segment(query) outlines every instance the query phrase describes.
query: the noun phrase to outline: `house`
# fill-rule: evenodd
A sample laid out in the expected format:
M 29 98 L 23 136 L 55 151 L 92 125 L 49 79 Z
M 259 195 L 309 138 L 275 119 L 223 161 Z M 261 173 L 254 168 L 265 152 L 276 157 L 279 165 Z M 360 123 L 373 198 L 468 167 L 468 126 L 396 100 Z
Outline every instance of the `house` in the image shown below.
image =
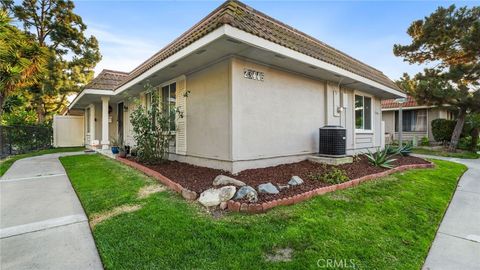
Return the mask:
M 433 120 L 441 118 L 451 120 L 455 118 L 453 112 L 441 107 L 419 105 L 412 96 L 408 96 L 406 100 L 402 105 L 402 121 L 403 131 L 402 136 L 403 140 L 410 141 L 414 140 L 414 138 L 419 141 L 425 137 L 429 139 L 429 141 L 434 141 L 432 133 L 431 124 Z M 385 123 L 386 142 L 388 143 L 394 140 L 398 140 L 398 133 L 399 121 L 398 116 L 400 104 L 393 99 L 389 99 L 387 100 L 382 100 L 382 118 Z
M 382 121 L 381 100 L 406 96 L 391 80 L 380 71 L 345 54 L 310 36 L 280 22 L 238 1 L 227 1 L 190 29 L 129 73 L 107 70 L 102 71 L 69 105 L 69 110 L 82 109 L 85 116 L 85 145 L 100 143 L 103 149 L 108 149 L 110 137 L 118 137 L 130 146 L 135 144 L 129 117 L 136 105 L 129 100 L 137 96 L 146 107 L 149 102 L 144 92 L 144 84 L 148 81 L 159 90 L 163 99 L 167 100 L 184 112 L 184 117 L 175 120 L 177 127 L 171 159 L 202 166 L 227 170 L 235 173 L 245 169 L 263 167 L 303 160 L 308 156 L 318 152 L 319 128 L 328 125 L 339 125 L 346 128 L 347 153 L 351 154 L 382 146 L 384 136 Z M 188 99 L 184 94 L 189 91 Z

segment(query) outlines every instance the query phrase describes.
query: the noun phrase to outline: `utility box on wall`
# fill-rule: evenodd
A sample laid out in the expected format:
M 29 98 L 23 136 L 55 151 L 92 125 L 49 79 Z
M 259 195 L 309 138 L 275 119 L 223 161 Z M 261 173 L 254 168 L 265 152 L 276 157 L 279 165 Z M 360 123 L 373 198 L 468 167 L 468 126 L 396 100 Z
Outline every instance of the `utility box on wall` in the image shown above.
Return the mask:
M 346 129 L 340 126 L 325 126 L 319 129 L 319 154 L 329 156 L 346 156 Z

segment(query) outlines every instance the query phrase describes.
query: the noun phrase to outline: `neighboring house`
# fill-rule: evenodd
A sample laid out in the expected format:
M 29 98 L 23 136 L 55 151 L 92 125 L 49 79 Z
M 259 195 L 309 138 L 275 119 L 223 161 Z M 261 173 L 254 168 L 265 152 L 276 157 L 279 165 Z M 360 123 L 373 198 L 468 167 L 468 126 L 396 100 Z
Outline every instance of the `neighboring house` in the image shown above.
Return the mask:
M 188 163 L 236 172 L 249 168 L 263 167 L 302 160 L 318 151 L 318 129 L 326 125 L 340 125 L 346 127 L 347 154 L 351 154 L 381 146 L 384 138 L 381 116 L 381 99 L 405 97 L 404 93 L 383 73 L 305 34 L 237 1 L 228 1 L 215 10 L 185 33 L 129 73 L 104 70 L 81 92 L 69 106 L 69 110 L 80 109 L 85 111 L 85 144 L 89 146 L 98 141 L 104 149 L 109 149 L 109 138 L 120 136 L 128 145 L 134 145 L 132 127 L 128 118 L 136 105 L 130 101 L 130 97 L 138 97 L 142 104 L 148 106 L 149 102 L 144 93 L 144 84 L 148 81 L 158 88 L 163 99 L 180 108 L 186 117 L 176 119 L 177 128 L 174 146 L 170 158 Z M 183 96 L 189 90 L 188 98 Z
M 433 106 L 422 106 L 417 104 L 413 97 L 408 96 L 406 101 L 402 106 L 402 112 L 403 132 L 402 136 L 404 140 L 412 141 L 415 137 L 419 142 L 423 137 L 427 137 L 430 141 L 434 141 L 431 129 L 431 123 L 433 120 L 441 118 L 446 119 L 454 119 L 454 114 L 445 108 L 441 108 Z M 393 99 L 382 100 L 382 118 L 385 123 L 385 133 L 387 144 L 393 140 L 398 140 L 398 116 L 400 104 Z

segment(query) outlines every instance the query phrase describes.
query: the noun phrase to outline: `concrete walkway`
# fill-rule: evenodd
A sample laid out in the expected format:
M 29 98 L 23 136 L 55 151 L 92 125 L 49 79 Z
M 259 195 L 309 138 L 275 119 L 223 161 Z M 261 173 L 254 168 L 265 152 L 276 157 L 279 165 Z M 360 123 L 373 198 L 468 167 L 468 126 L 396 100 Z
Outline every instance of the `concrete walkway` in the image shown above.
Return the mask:
M 84 152 L 77 152 L 73 153 L 58 153 L 23 159 L 16 161 L 0 180 L 0 269 L 4 270 L 11 269 L 103 269 L 84 211 L 58 158 L 60 156 L 80 154 Z
M 420 155 L 416 156 L 447 160 L 465 164 L 469 169 L 460 180 L 455 193 L 439 228 L 436 236 L 422 269 L 427 270 L 453 269 L 458 270 L 480 269 L 480 159 L 473 160 Z

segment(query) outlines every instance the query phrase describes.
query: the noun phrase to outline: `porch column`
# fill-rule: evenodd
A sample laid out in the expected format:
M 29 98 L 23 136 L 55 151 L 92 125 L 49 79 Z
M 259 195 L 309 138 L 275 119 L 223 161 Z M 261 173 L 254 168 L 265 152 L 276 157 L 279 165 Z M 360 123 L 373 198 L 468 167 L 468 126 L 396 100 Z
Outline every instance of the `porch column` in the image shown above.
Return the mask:
M 108 120 L 109 100 L 110 98 L 107 96 L 103 96 L 101 97 L 102 103 L 102 139 L 101 143 L 102 145 L 102 149 L 109 149 L 109 124 Z
M 94 144 L 94 140 L 96 140 L 95 135 L 95 106 L 96 105 L 92 104 L 90 105 L 89 106 L 89 111 L 90 115 L 89 117 L 89 121 L 88 125 L 90 125 L 89 142 L 89 144 L 92 146 Z

